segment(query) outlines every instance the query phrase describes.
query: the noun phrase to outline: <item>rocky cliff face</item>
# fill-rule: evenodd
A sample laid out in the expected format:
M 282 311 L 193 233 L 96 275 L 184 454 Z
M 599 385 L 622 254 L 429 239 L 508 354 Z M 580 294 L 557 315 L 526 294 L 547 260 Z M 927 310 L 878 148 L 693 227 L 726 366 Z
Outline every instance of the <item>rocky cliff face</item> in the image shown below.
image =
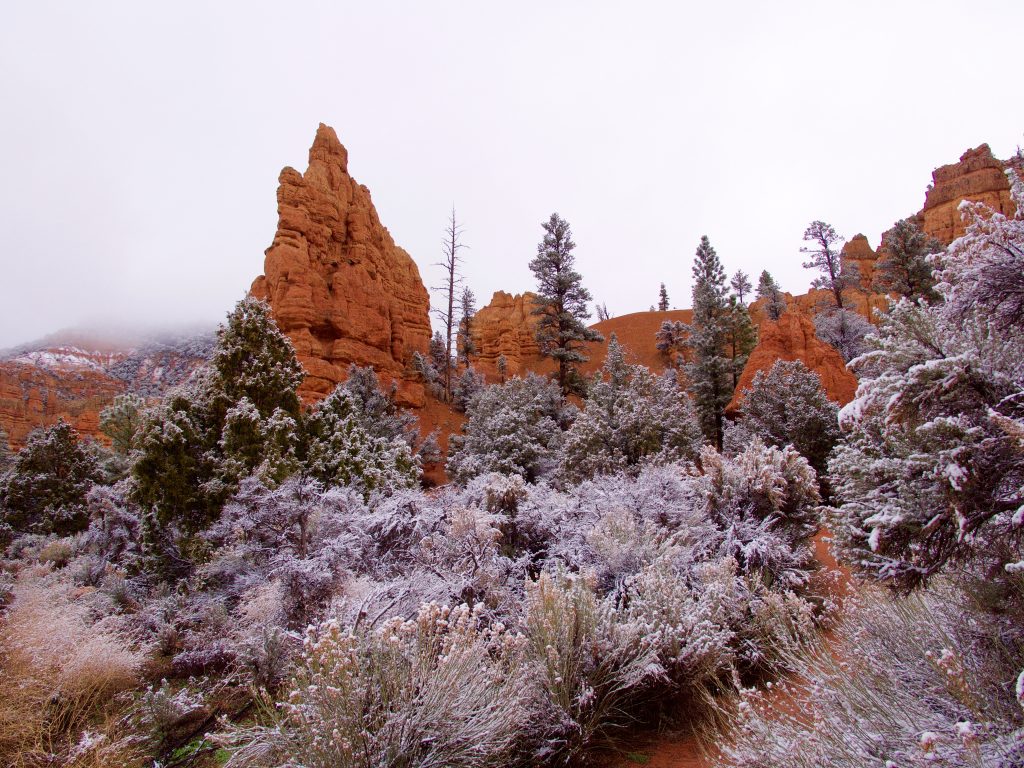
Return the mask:
M 536 319 L 532 315 L 534 294 L 528 293 L 512 295 L 499 290 L 493 296 L 489 304 L 479 310 L 472 321 L 471 334 L 478 353 L 477 363 L 488 372 L 496 374 L 498 357 L 504 355 L 507 362 L 507 375 L 512 376 L 522 374 L 529 370 L 537 370 L 541 363 L 540 351 L 535 338 Z
M 796 310 L 791 310 L 782 314 L 777 322 L 762 318 L 758 330 L 758 343 L 751 355 L 742 373 L 733 399 L 728 408 L 729 412 L 737 410 L 745 390 L 750 387 L 757 372 L 769 370 L 777 360 L 800 361 L 817 374 L 828 397 L 843 406 L 853 399 L 857 385 L 856 377 L 846 368 L 844 361 L 836 349 L 816 337 L 812 315 Z
M 995 158 L 986 143 L 964 153 L 958 162 L 937 168 L 932 174 L 933 181 L 927 192 L 923 209 L 916 215 L 922 229 L 945 244 L 964 234 L 964 226 L 956 206 L 963 200 L 983 202 L 994 210 L 1011 216 L 1015 209 L 1009 194 L 1009 183 L 1004 170 L 1009 166 L 1020 166 L 1016 159 L 1005 163 Z
M 52 425 L 61 417 L 84 436 L 99 438 L 99 412 L 119 394 L 130 392 L 146 397 L 157 397 L 169 388 L 186 380 L 197 367 L 209 359 L 214 343 L 214 333 L 170 335 L 118 344 L 106 339 L 90 339 L 87 334 L 73 332 L 67 336 L 59 335 L 11 350 L 0 357 L 0 426 L 7 432 L 11 448 L 21 448 L 32 429 Z
M 308 399 L 322 398 L 346 377 L 348 365 L 372 366 L 384 380 L 393 378 L 400 383 L 399 398 L 404 405 L 423 406 L 424 388 L 412 378 L 409 365 L 413 352 L 427 353 L 430 335 L 429 298 L 413 259 L 397 245 L 379 219 L 368 190 L 348 175 L 348 155 L 332 128 L 321 124 L 309 153 L 309 164 L 305 174 L 288 167 L 281 171 L 277 195 L 279 220 L 273 242 L 265 252 L 264 273 L 252 283 L 252 294 L 269 302 L 278 325 L 291 339 L 307 375 L 299 392 Z

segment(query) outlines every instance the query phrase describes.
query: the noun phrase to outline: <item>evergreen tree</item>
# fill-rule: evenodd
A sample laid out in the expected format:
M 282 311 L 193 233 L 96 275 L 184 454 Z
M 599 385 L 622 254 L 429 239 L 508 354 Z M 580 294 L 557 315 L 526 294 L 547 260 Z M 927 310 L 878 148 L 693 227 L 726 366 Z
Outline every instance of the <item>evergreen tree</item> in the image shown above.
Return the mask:
M 453 406 L 457 411 L 465 413 L 473 397 L 486 386 L 485 376 L 471 367 L 467 367 L 456 380 L 453 390 Z
M 799 251 L 810 255 L 810 260 L 802 265 L 806 268 L 819 270 L 822 274 L 812 281 L 812 287 L 831 291 L 837 308 L 843 309 L 843 291 L 857 284 L 858 276 L 854 265 L 843 265 L 840 253 L 836 246 L 843 241 L 832 226 L 822 221 L 814 221 L 808 227 L 802 237 L 813 245 L 802 247 Z
M 367 415 L 356 394 L 340 385 L 307 416 L 305 428 L 305 469 L 310 476 L 327 486 L 352 486 L 367 496 L 374 491 L 388 493 L 403 488 L 411 488 L 418 482 L 419 467 L 407 441 L 401 436 L 389 437 L 383 434 L 373 434 L 365 426 L 368 422 Z
M 491 472 L 520 475 L 528 482 L 534 482 L 552 473 L 557 466 L 559 451 L 563 438 L 563 429 L 569 425 L 573 409 L 564 405 L 561 393 L 556 383 L 531 373 L 525 379 L 516 377 L 501 385 L 489 385 L 472 399 L 467 410 L 468 420 L 463 428 L 464 434 L 451 436 L 447 471 L 456 482 L 463 483 L 474 477 Z
M 414 414 L 398 405 L 396 401 L 397 386 L 393 381 L 389 390 L 383 389 L 375 372 L 371 367 L 359 367 L 353 364 L 349 366 L 347 380 L 338 386 L 353 395 L 357 406 L 356 415 L 360 420 L 360 426 L 372 436 L 388 440 L 400 439 L 407 443 L 413 455 L 425 463 L 436 460 L 437 449 L 434 434 L 421 440 L 419 430 L 419 421 Z
M 507 380 L 508 368 L 508 364 L 507 359 L 504 354 L 500 354 L 496 363 L 497 370 L 500 377 L 500 381 L 503 385 Z
M 684 354 L 688 346 L 690 327 L 680 321 L 671 321 L 665 320 L 661 325 L 655 336 L 657 350 L 665 357 L 668 365 L 673 368 L 681 368 L 685 360 Z
M 737 296 L 729 296 L 728 310 L 725 316 L 725 333 L 726 353 L 730 360 L 732 377 L 733 389 L 738 385 L 740 376 L 757 342 L 757 332 L 752 322 L 747 308 Z
M 3 511 L 3 521 L 15 531 L 48 534 L 68 535 L 85 529 L 88 524 L 86 497 L 89 490 L 99 478 L 99 468 L 94 459 L 79 442 L 75 430 L 61 418 L 55 425 L 45 429 L 36 429 L 30 434 L 24 447 L 17 455 L 0 488 L 0 507 Z
M 761 273 L 757 290 L 757 298 L 765 300 L 764 310 L 768 318 L 773 321 L 779 320 L 786 307 L 785 301 L 780 288 L 771 275 L 766 270 Z
M 738 270 L 731 279 L 730 284 L 740 304 L 746 306 L 745 297 L 751 293 L 752 285 L 748 275 L 741 270 Z
M 895 223 L 892 229 L 885 233 L 880 251 L 882 256 L 876 264 L 874 290 L 885 293 L 893 293 L 911 300 L 923 299 L 933 304 L 939 297 L 935 289 L 935 280 L 932 274 L 933 267 L 928 261 L 928 255 L 941 253 L 944 249 L 940 241 L 923 233 L 912 220 L 904 219 Z
M 839 412 L 844 438 L 829 463 L 829 476 L 839 503 L 834 511 L 833 531 L 849 562 L 898 587 L 911 590 L 942 571 L 983 580 L 988 594 L 1015 592 L 1024 564 L 1020 555 L 1024 531 L 1024 370 L 1024 186 L 1011 174 L 1011 195 L 1017 210 L 1013 218 L 993 211 L 982 203 L 965 203 L 959 208 L 967 226 L 964 236 L 953 242 L 942 260 L 936 288 L 942 300 L 930 305 L 901 300 L 882 321 L 866 353 L 853 364 L 860 382 L 855 400 Z
M 700 451 L 701 433 L 689 398 L 677 384 L 675 372 L 670 370 L 660 377 L 654 376 L 645 366 L 627 364 L 623 350 L 614 333 L 610 340 L 605 364 L 590 386 L 585 407 L 565 436 L 560 475 L 572 483 L 598 475 L 624 471 L 635 472 L 648 465 L 695 458 Z
M 303 373 L 290 340 L 278 328 L 272 317 L 270 307 L 263 301 L 248 296 L 237 304 L 217 333 L 217 342 L 211 363 L 219 378 L 219 386 L 227 403 L 236 404 L 244 397 L 252 403 L 262 418 L 270 417 L 278 408 L 293 418 L 299 415 L 298 385 L 302 382 Z
M 102 432 L 111 439 L 111 446 L 116 453 L 122 456 L 126 456 L 135 448 L 136 437 L 144 421 L 145 399 L 132 393 L 127 393 L 116 396 L 111 405 L 101 410 L 99 425 Z
M 766 443 L 781 448 L 792 444 L 821 476 L 826 471 L 826 460 L 840 436 L 838 424 L 838 406 L 827 398 L 817 374 L 809 370 L 802 362 L 777 360 L 769 371 L 758 371 L 749 390 L 745 393 L 740 404 L 742 426 Z
M 583 391 L 576 365 L 589 359 L 583 352 L 585 342 L 603 340 L 602 335 L 586 326 L 582 321 L 591 317 L 586 307 L 592 296 L 583 286 L 581 275 L 573 269 L 575 260 L 571 229 L 565 220 L 553 213 L 548 221 L 542 224 L 545 234 L 537 249 L 537 254 L 529 266 L 538 282 L 536 306 L 532 313 L 538 317 L 536 337 L 543 355 L 553 358 L 558 364 L 557 380 L 563 394 Z
M 730 401 L 734 390 L 731 360 L 726 353 L 729 305 L 727 299 L 726 276 L 718 257 L 707 236 L 703 236 L 697 250 L 692 272 L 694 277 L 693 298 L 693 316 L 688 344 L 692 354 L 692 361 L 686 365 L 689 388 L 706 437 L 720 450 L 723 445 L 725 408 Z
M 665 284 L 661 282 L 660 286 L 658 308 L 659 311 L 668 311 L 669 307 L 669 299 Z
M 217 343 L 209 366 L 197 372 L 189 382 L 168 394 L 160 405 L 148 411 L 137 435 L 132 467 L 132 499 L 152 512 L 152 524 L 176 523 L 185 534 L 197 533 L 211 523 L 244 476 L 256 472 L 268 482 L 277 482 L 294 469 L 299 402 L 296 390 L 303 374 L 289 339 L 277 328 L 267 304 L 249 296 L 238 303 L 217 334 Z
M 459 363 L 468 368 L 470 364 L 471 357 L 478 353 L 472 337 L 472 322 L 476 312 L 475 303 L 475 297 L 471 289 L 465 286 L 460 298 L 460 318 L 458 326 L 457 350 Z

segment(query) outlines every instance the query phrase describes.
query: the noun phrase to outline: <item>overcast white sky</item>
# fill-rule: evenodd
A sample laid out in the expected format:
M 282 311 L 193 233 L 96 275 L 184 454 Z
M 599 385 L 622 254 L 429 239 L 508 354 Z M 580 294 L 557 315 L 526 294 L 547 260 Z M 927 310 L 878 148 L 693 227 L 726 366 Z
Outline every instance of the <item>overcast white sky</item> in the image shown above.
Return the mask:
M 80 324 L 161 325 L 221 319 L 259 273 L 275 229 L 277 175 L 284 164 L 303 169 L 318 122 L 332 124 L 349 151 L 352 175 L 370 188 L 382 221 L 417 261 L 428 285 L 440 281 L 433 268 L 449 209 L 455 204 L 469 246 L 465 274 L 482 305 L 497 288 L 520 293 L 534 285 L 528 267 L 548 214 L 556 210 L 572 224 L 585 285 L 616 315 L 644 309 L 656 301 L 659 281 L 666 282 L 674 306 L 688 306 L 693 251 L 706 232 L 729 271 L 770 269 L 787 291 L 804 291 L 812 275 L 800 267 L 801 234 L 811 219 L 824 218 L 848 237 L 862 230 L 873 243 L 893 221 L 920 209 L 931 170 L 985 141 L 1004 159 L 1024 143 L 1024 99 L 1020 98 L 1019 30 L 1024 28 L 1024 2 L 1014 1 L 803 3 L 481 2 L 168 3 L 42 2 L 5 3 L 0 33 L 0 285 L 0 348 Z

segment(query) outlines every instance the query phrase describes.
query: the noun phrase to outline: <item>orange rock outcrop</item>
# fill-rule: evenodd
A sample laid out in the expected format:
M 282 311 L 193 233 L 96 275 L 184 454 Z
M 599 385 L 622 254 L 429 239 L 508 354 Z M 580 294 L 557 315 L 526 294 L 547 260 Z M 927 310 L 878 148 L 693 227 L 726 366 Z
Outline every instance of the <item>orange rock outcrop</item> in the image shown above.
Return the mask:
M 777 360 L 793 361 L 799 360 L 820 377 L 824 390 L 830 399 L 844 405 L 853 399 L 857 385 L 856 377 L 846 367 L 844 360 L 836 349 L 817 338 L 812 317 L 804 312 L 791 310 L 782 314 L 778 321 L 772 321 L 766 318 L 761 321 L 758 331 L 758 341 L 740 377 L 733 400 L 728 407 L 729 412 L 737 410 L 745 390 L 750 387 L 757 372 L 769 370 Z
M 1003 162 L 994 157 L 988 145 L 984 144 L 965 152 L 957 163 L 941 166 L 932 172 L 933 181 L 927 192 L 923 209 L 916 215 L 924 232 L 947 244 L 964 233 L 964 225 L 957 208 L 961 201 L 966 200 L 982 202 L 994 210 L 1012 216 L 1015 208 L 1009 193 L 1009 183 L 1005 172 L 1007 167 L 1020 165 L 1015 161 Z
M 368 190 L 348 174 L 348 155 L 333 129 L 321 123 L 309 153 L 309 165 L 304 174 L 286 166 L 280 174 L 277 196 L 279 221 L 272 244 L 265 252 L 264 273 L 252 283 L 251 294 L 268 301 L 279 326 L 290 338 L 307 375 L 299 391 L 308 400 L 323 397 L 346 378 L 348 365 L 372 366 L 383 379 L 399 381 L 399 399 L 404 405 L 422 406 L 425 401 L 423 386 L 414 377 L 409 366 L 413 352 L 427 353 L 430 338 L 429 297 L 414 260 L 394 241 L 379 219 Z
M 507 374 L 511 376 L 523 374 L 528 370 L 537 370 L 541 363 L 540 350 L 535 338 L 536 319 L 532 314 L 535 295 L 529 292 L 514 295 L 497 290 L 489 303 L 475 314 L 471 327 L 471 335 L 478 354 L 476 362 L 488 372 L 496 373 L 498 357 L 505 356 L 507 365 Z
M 104 439 L 99 430 L 99 412 L 116 396 L 126 390 L 125 382 L 91 370 L 55 373 L 31 364 L 6 361 L 0 363 L 0 424 L 8 434 L 10 448 L 17 449 L 23 447 L 28 435 L 33 429 L 52 425 L 61 417 L 83 436 Z

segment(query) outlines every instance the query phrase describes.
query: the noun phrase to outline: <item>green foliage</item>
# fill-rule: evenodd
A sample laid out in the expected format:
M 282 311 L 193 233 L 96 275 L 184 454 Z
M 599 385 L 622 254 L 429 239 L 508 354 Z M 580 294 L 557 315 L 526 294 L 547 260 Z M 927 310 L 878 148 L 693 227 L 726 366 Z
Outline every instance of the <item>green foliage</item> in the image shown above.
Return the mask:
M 366 495 L 374 491 L 389 492 L 396 489 L 413 487 L 419 479 L 419 468 L 408 443 L 400 436 L 389 437 L 373 433 L 365 427 L 367 416 L 357 395 L 341 385 L 308 415 L 305 424 L 305 467 L 309 475 L 326 485 L 352 485 Z
M 940 299 L 935 289 L 936 282 L 932 274 L 932 266 L 927 260 L 928 255 L 941 253 L 944 249 L 938 240 L 927 235 L 911 220 L 903 219 L 895 223 L 892 229 L 885 233 L 880 251 L 882 257 L 878 262 L 875 273 L 874 289 L 880 292 L 893 293 L 911 300 L 924 299 L 931 304 Z
M 538 282 L 536 306 L 532 313 L 538 317 L 536 337 L 543 355 L 553 358 L 559 364 L 558 381 L 563 394 L 574 392 L 582 394 L 582 382 L 576 371 L 576 365 L 588 359 L 583 352 L 584 342 L 604 340 L 602 335 L 586 326 L 582 321 L 590 318 L 587 304 L 593 297 L 582 285 L 582 276 L 574 270 L 574 244 L 569 223 L 553 212 L 548 222 L 541 224 L 546 234 L 537 248 L 537 255 L 530 263 L 530 268 Z
M 111 446 L 116 453 L 122 456 L 127 456 L 136 446 L 136 437 L 144 421 L 145 399 L 129 392 L 116 397 L 110 405 L 101 411 L 99 425 L 102 432 L 111 439 Z
M 773 321 L 778 321 L 786 307 L 781 289 L 772 276 L 765 269 L 760 276 L 757 291 L 757 298 L 765 300 L 764 310 L 768 318 Z
M 295 418 L 299 413 L 299 402 L 296 390 L 302 379 L 303 373 L 290 341 L 277 327 L 273 320 L 269 306 L 264 302 L 249 296 L 239 302 L 229 315 L 227 324 L 218 330 L 216 347 L 211 363 L 219 378 L 219 386 L 227 403 L 238 403 L 245 397 L 254 405 L 261 417 L 267 418 L 278 408 Z
M 840 436 L 837 405 L 828 399 L 821 385 L 819 376 L 806 368 L 802 362 L 778 360 L 769 371 L 758 371 L 749 390 L 745 394 L 740 405 L 743 426 L 766 443 L 781 448 L 791 444 L 820 475 L 825 472 L 827 459 Z
M 728 310 L 724 318 L 725 340 L 725 346 L 726 354 L 730 361 L 733 391 L 738 384 L 740 376 L 757 342 L 757 332 L 752 322 L 747 308 L 735 295 L 729 298 Z
M 472 337 L 472 321 L 476 312 L 475 305 L 475 296 L 469 288 L 465 286 L 460 299 L 460 316 L 457 334 L 457 356 L 459 363 L 468 368 L 472 357 L 478 353 Z
M 719 259 L 707 236 L 703 236 L 697 250 L 692 271 L 695 283 L 693 289 L 693 315 L 688 343 L 693 358 L 685 367 L 689 382 L 689 387 L 705 436 L 721 450 L 724 434 L 724 411 L 731 399 L 735 388 L 733 376 L 734 361 L 729 357 L 727 348 L 730 319 L 730 309 L 727 296 L 726 275 Z
M 296 390 L 303 374 L 290 342 L 276 327 L 267 304 L 248 296 L 237 304 L 219 331 L 211 366 L 198 372 L 188 383 L 169 394 L 160 405 L 149 411 L 136 435 L 132 470 L 132 500 L 153 511 L 155 524 L 177 523 L 185 533 L 197 533 L 212 522 L 241 479 L 255 472 L 269 482 L 279 482 L 296 468 L 295 444 L 299 402 Z
M 0 489 L 0 505 L 3 509 L 4 521 L 16 531 L 49 534 L 67 535 L 87 528 L 86 496 L 90 488 L 99 477 L 99 469 L 94 459 L 78 440 L 76 431 L 62 419 L 49 428 L 35 430 L 29 435 L 26 445 L 18 454 Z
M 649 464 L 696 458 L 700 449 L 701 435 L 689 397 L 678 387 L 674 371 L 657 378 L 644 366 L 627 364 L 617 337 L 612 335 L 603 369 L 592 382 L 584 409 L 566 435 L 560 473 L 563 478 L 575 482 L 601 474 L 638 470 Z

